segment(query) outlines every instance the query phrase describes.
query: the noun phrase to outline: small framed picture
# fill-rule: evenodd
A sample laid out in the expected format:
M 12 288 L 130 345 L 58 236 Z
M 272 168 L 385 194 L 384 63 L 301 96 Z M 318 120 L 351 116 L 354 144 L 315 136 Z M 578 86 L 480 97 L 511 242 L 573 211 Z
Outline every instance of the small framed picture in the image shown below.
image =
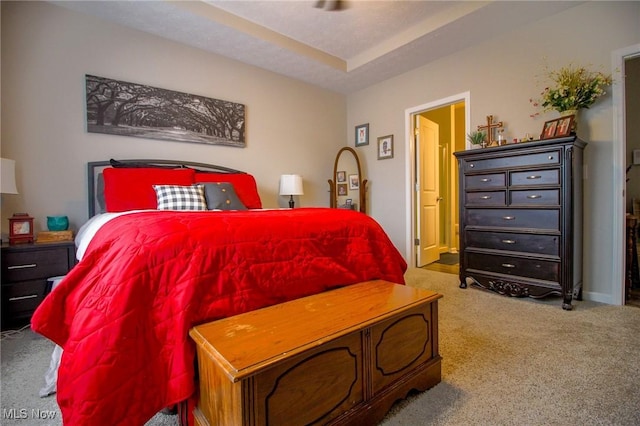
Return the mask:
M 559 119 L 557 124 L 555 133 L 555 137 L 559 137 L 568 136 L 571 134 L 572 126 L 575 116 L 576 115 L 569 115 Z
M 367 123 L 365 124 L 359 125 L 355 127 L 355 145 L 356 147 L 360 146 L 369 145 L 369 124 Z
M 351 174 L 353 175 L 349 175 L 349 189 L 352 190 L 358 190 L 359 188 L 359 176 L 356 174 Z
M 337 184 L 337 190 L 338 196 L 346 196 L 348 192 L 347 185 L 346 183 L 342 184 Z
M 553 119 L 555 120 L 550 120 L 544 123 L 543 129 L 541 134 L 540 139 L 545 139 L 554 138 L 556 133 L 556 129 L 558 124 L 559 119 Z
M 336 178 L 338 183 L 341 183 L 346 182 L 346 172 L 344 171 L 339 171 L 337 172 L 337 176 Z
M 389 159 L 393 158 L 394 152 L 393 139 L 393 135 L 387 135 L 389 136 L 378 137 L 378 159 Z
M 353 202 L 352 203 L 352 199 L 346 199 L 345 201 L 345 205 L 350 208 L 351 207 Z

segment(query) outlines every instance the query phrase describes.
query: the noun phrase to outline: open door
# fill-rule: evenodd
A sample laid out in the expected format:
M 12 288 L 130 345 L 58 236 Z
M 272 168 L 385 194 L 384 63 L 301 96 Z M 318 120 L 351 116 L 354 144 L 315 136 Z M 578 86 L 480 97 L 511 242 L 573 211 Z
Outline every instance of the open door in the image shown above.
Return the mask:
M 417 215 L 417 266 L 421 267 L 438 260 L 440 256 L 439 248 L 440 242 L 439 232 L 440 226 L 439 221 L 438 204 L 440 199 L 439 192 L 439 166 L 438 155 L 439 125 L 417 114 L 415 127 L 417 159 L 416 166 L 416 176 L 418 180 L 416 187 L 416 194 L 418 210 Z

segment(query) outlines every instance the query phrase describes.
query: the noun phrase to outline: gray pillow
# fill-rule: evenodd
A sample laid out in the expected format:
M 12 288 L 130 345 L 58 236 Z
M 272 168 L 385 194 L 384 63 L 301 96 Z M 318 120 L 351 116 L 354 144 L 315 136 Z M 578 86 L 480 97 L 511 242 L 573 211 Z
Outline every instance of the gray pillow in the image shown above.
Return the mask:
M 199 183 L 198 185 L 204 186 L 205 190 L 205 196 L 208 210 L 213 210 L 217 209 L 222 210 L 247 210 L 246 206 L 239 199 L 232 184 L 227 182 L 219 182 L 217 183 Z

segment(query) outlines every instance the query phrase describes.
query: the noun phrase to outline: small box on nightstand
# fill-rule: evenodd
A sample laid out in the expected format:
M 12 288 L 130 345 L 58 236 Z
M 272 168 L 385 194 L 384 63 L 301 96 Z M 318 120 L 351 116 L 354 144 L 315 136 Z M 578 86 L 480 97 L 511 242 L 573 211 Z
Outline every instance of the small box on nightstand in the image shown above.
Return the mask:
M 73 231 L 69 230 L 62 231 L 43 231 L 38 233 L 36 241 L 39 243 L 55 242 L 62 241 L 73 241 Z

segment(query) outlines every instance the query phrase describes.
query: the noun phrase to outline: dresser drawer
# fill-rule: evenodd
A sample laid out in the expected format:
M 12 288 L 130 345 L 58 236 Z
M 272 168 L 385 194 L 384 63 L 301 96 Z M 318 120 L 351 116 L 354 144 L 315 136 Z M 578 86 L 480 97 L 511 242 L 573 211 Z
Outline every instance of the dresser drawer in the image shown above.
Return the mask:
M 532 166 L 553 165 L 559 165 L 561 157 L 559 150 L 549 150 L 549 151 L 520 155 L 496 157 L 483 159 L 464 159 L 464 172 L 486 170 L 508 168 L 512 168 Z
M 559 282 L 559 263 L 545 260 L 504 256 L 497 256 L 493 254 L 471 253 L 467 252 L 465 255 L 467 258 L 467 268 L 471 269 L 508 275 L 518 276 L 555 282 Z
M 2 260 L 2 279 L 3 283 L 9 282 L 24 281 L 67 274 L 69 269 L 68 252 L 67 248 L 61 247 L 52 247 L 35 250 L 3 253 Z
M 8 284 L 2 285 L 2 312 L 3 318 L 9 318 L 16 319 L 30 316 L 44 298 L 46 286 L 46 280 L 36 280 L 12 284 Z
M 518 228 L 541 229 L 552 231 L 559 231 L 560 227 L 560 213 L 558 209 L 466 209 L 464 212 L 464 221 L 467 226 L 501 227 L 508 228 Z
M 560 237 L 551 235 L 527 234 L 477 231 L 466 231 L 466 247 L 505 250 L 517 252 L 536 253 L 548 255 L 559 256 L 559 251 Z
M 550 206 L 559 205 L 560 199 L 560 192 L 558 188 L 553 190 L 524 190 L 510 191 L 510 205 L 543 205 Z
M 532 170 L 512 172 L 510 175 L 510 186 L 521 186 L 544 185 L 560 185 L 560 169 L 550 169 L 548 170 Z
M 506 178 L 505 173 L 498 173 L 494 174 L 486 174 L 465 176 L 465 187 L 467 190 L 472 189 L 486 189 L 506 187 Z
M 478 206 L 488 206 L 486 205 L 505 206 L 506 204 L 506 191 L 493 191 L 491 192 L 469 192 L 465 193 L 465 197 L 466 205 L 471 206 L 475 205 Z

